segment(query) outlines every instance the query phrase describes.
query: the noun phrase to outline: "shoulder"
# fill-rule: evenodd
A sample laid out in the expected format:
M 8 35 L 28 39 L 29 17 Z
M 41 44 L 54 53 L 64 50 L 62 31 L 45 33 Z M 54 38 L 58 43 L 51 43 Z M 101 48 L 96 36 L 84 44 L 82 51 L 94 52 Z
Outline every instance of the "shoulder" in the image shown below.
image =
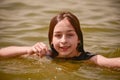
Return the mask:
M 94 56 L 91 58 L 89 60 L 100 66 L 111 68 L 120 68 L 120 57 L 114 58 L 108 58 L 101 55 L 97 55 L 95 56 Z
M 94 63 L 100 66 L 107 65 L 109 61 L 109 59 L 101 55 L 96 55 L 92 57 L 89 59 L 89 60 Z

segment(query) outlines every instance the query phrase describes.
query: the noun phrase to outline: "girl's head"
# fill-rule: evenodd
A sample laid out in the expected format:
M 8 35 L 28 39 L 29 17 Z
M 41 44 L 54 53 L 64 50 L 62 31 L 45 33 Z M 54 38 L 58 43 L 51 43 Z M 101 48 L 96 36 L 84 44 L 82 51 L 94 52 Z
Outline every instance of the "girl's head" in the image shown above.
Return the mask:
M 80 24 L 78 18 L 76 16 L 69 12 L 63 12 L 59 14 L 51 19 L 49 27 L 49 31 L 48 35 L 49 39 L 49 44 L 53 52 L 52 55 L 53 57 L 57 56 L 62 57 L 73 57 L 74 55 L 74 53 L 80 52 L 84 52 L 83 43 L 83 37 L 82 32 L 80 28 Z

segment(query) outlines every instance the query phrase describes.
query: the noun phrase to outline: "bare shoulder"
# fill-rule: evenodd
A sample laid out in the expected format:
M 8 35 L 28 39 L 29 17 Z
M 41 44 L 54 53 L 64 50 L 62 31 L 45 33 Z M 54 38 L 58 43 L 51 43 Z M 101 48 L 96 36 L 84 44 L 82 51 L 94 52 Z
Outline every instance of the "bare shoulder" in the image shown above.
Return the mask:
M 100 66 L 102 66 L 110 68 L 120 68 L 120 57 L 112 58 L 108 58 L 101 55 L 97 55 L 93 56 L 91 59 L 90 57 L 90 61 Z
M 101 55 L 97 55 L 93 56 L 91 59 L 90 57 L 90 61 L 91 61 L 97 64 L 100 64 L 106 61 L 107 59 L 107 58 Z

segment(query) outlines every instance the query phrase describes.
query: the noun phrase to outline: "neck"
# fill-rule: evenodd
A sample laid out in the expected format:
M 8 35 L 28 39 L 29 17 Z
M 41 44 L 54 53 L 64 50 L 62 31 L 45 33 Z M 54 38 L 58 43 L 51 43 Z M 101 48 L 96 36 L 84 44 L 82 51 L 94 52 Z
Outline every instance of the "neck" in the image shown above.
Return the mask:
M 76 57 L 80 55 L 81 53 L 77 51 L 73 53 L 72 52 L 69 56 L 68 54 L 69 59 L 71 57 Z

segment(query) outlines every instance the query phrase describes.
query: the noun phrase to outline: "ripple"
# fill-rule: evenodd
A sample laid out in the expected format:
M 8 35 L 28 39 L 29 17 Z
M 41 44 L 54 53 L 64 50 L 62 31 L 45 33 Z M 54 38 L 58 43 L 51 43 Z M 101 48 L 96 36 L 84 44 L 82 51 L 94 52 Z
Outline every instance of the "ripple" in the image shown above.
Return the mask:
M 13 45 L 30 45 L 30 46 L 40 41 L 44 42 L 48 44 L 48 40 L 47 36 L 50 19 L 61 11 L 70 11 L 76 15 L 80 21 L 84 36 L 85 50 L 90 51 L 94 53 L 102 54 L 108 57 L 119 57 L 120 37 L 119 38 L 120 32 L 120 17 L 119 19 L 120 11 L 119 12 L 120 4 L 119 6 L 120 1 L 118 0 L 67 0 L 63 1 L 59 0 L 27 0 L 0 0 L 0 47 L 8 46 Z M 35 57 L 33 60 L 33 58 L 21 59 L 7 60 L 1 61 L 0 59 L 0 74 L 1 79 L 6 80 L 17 80 L 15 79 L 22 80 L 26 80 L 30 79 L 37 80 L 68 80 L 68 79 L 72 80 L 77 79 L 77 80 L 81 79 L 86 80 L 92 79 L 103 80 L 107 79 L 114 80 L 118 80 L 119 78 L 119 72 L 106 69 L 95 66 L 92 66 L 92 64 L 85 63 L 81 62 L 81 61 L 76 64 L 74 64 L 74 62 L 67 61 L 63 61 L 55 63 L 56 62 L 48 63 L 44 63 L 45 60 L 42 60 L 43 64 L 39 59 Z

